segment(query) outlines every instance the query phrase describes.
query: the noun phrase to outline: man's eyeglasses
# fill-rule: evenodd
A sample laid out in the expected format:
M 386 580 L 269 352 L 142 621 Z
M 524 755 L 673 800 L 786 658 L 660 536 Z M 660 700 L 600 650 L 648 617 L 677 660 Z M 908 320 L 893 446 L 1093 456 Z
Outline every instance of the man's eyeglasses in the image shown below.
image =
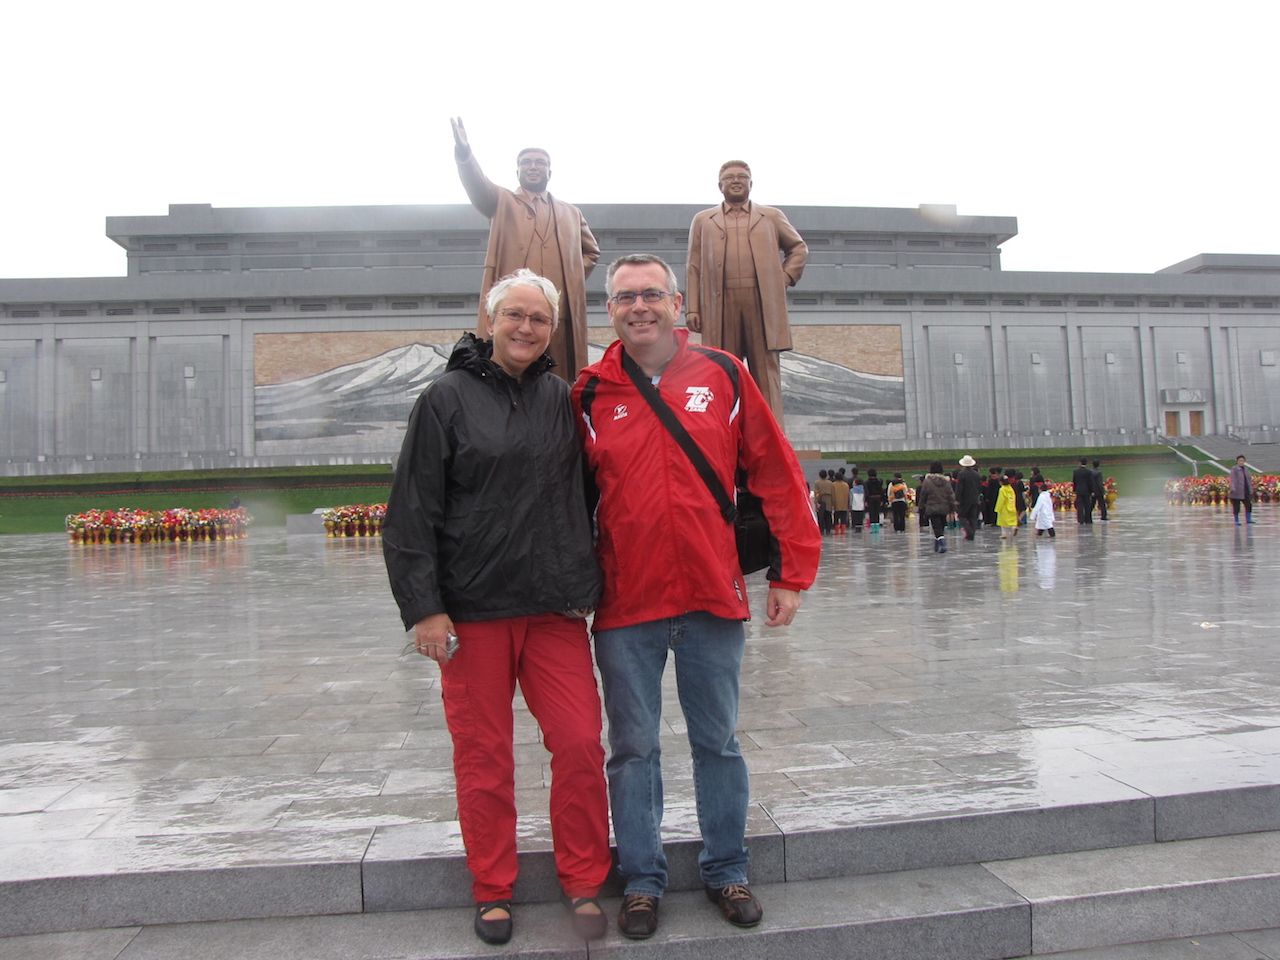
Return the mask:
M 747 175 L 726 175 L 722 177 L 720 182 L 749 182 L 751 178 Z
M 526 319 L 537 328 L 546 328 L 552 326 L 554 322 L 551 318 L 540 315 L 528 314 L 515 309 L 505 308 L 498 311 L 499 316 L 503 319 L 517 325 L 522 324 Z
M 619 305 L 627 306 L 634 304 L 638 298 L 649 304 L 659 303 L 666 297 L 671 296 L 671 292 L 655 289 L 647 289 L 640 292 L 622 292 L 609 298 Z

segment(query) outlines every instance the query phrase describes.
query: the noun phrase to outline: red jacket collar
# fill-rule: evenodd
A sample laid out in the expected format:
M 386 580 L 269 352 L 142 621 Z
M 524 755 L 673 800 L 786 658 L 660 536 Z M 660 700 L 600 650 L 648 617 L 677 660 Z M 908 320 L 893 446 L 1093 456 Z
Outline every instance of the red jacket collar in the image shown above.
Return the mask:
M 622 366 L 623 344 L 621 340 L 616 340 L 607 348 L 597 368 L 597 375 L 604 379 L 612 381 L 631 381 Z M 689 333 L 687 329 L 678 328 L 673 331 L 677 341 L 677 349 L 666 369 L 670 370 L 679 364 L 687 348 Z

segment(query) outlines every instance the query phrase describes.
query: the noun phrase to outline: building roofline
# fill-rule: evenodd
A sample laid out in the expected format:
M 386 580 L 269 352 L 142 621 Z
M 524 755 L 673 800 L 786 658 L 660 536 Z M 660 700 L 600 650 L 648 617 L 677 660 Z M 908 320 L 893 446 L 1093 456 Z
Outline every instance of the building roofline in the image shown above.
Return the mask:
M 470 204 L 359 206 L 219 208 L 207 204 L 171 204 L 167 215 L 107 217 L 106 235 L 126 249 L 139 238 L 150 237 L 324 233 L 487 230 L 487 221 Z M 916 208 L 788 206 L 784 210 L 798 230 L 892 233 L 975 234 L 993 238 L 998 245 L 1017 235 L 1016 217 L 961 216 L 953 205 L 923 204 Z M 606 230 L 686 229 L 695 214 L 707 205 L 683 204 L 580 204 L 588 223 Z
M 1221 254 L 1203 253 L 1157 271 L 1160 274 L 1176 274 L 1183 275 L 1205 273 L 1280 273 L 1280 255 L 1252 254 Z
M 0 279 L 0 304 L 197 300 L 244 300 L 289 297 L 426 296 L 464 296 L 476 293 L 479 272 L 472 266 L 364 270 L 266 271 L 247 273 L 178 273 L 106 278 Z M 1267 274 L 1139 274 L 996 271 L 941 267 L 900 269 L 810 264 L 799 286 L 791 290 L 794 297 L 882 292 L 886 293 L 1015 296 L 1099 296 L 1278 297 L 1275 278 Z M 596 271 L 587 283 L 592 293 L 603 291 L 603 271 Z

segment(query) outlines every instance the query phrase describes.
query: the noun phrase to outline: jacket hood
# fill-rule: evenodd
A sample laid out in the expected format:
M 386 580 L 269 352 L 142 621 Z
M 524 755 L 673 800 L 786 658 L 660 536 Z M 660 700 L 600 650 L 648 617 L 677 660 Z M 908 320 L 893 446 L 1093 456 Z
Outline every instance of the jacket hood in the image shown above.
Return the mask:
M 501 366 L 492 359 L 493 343 L 489 340 L 484 340 L 469 332 L 464 333 L 453 349 L 446 367 L 446 371 L 464 370 L 480 376 L 493 376 L 515 381 Z M 556 365 L 549 353 L 545 353 L 526 368 L 525 376 L 529 378 L 541 375 Z

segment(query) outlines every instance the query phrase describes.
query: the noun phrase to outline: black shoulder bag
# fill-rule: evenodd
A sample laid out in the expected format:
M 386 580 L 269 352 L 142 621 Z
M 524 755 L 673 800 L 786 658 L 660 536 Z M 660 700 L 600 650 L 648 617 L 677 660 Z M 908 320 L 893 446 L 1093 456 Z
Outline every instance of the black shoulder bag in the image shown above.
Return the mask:
M 744 575 L 770 566 L 769 579 L 777 579 L 779 550 L 763 511 L 762 501 L 743 487 L 738 490 L 736 505 L 730 497 L 703 452 L 662 398 L 656 387 L 624 350 L 623 367 L 640 393 L 689 459 L 715 500 L 725 521 L 734 526 L 740 568 Z

